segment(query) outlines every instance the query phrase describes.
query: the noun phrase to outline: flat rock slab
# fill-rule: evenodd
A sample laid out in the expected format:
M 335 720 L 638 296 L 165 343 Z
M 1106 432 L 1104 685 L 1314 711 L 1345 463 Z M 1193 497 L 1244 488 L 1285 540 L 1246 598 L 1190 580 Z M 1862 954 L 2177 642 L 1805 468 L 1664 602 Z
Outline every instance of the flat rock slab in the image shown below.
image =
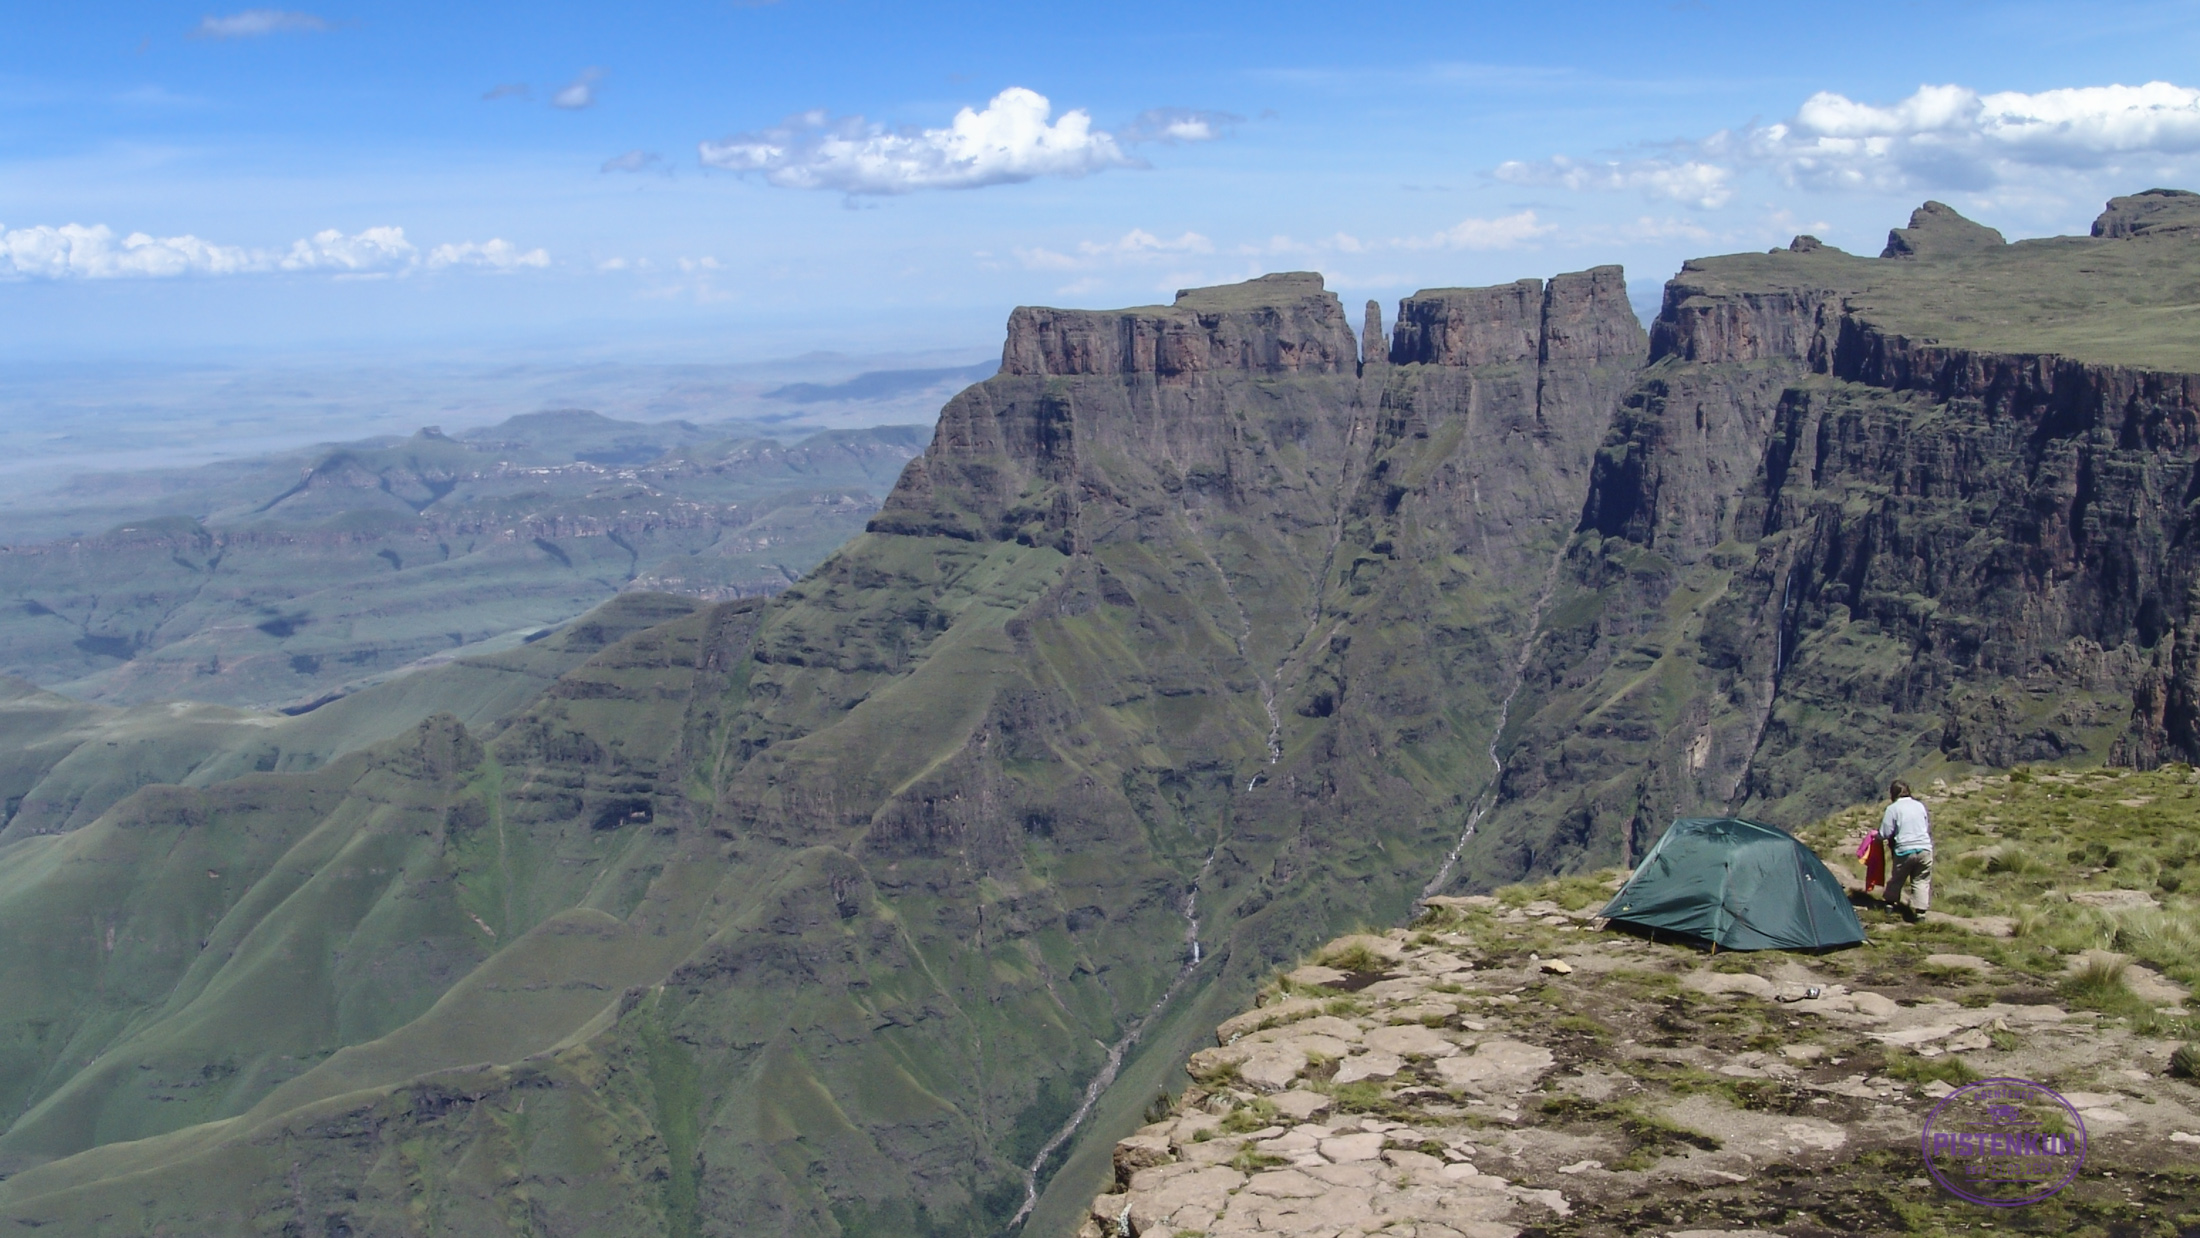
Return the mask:
M 1273 1096 L 1271 1100 L 1279 1112 L 1303 1123 L 1315 1115 L 1329 1109 L 1333 1103 L 1330 1097 L 1317 1092 L 1303 1089 L 1293 1089 Z
M 1334 1082 L 1340 1085 L 1378 1078 L 1390 1078 L 1404 1068 L 1404 1059 L 1396 1054 L 1375 1050 L 1346 1058 L 1339 1066 Z
M 1992 970 L 1993 964 L 1977 956 L 1949 953 L 1949 954 L 1928 954 L 1923 961 L 1925 965 L 1944 968 L 1960 968 L 1982 973 Z
M 1923 919 L 1929 923 L 1950 924 L 1980 935 L 2004 938 L 2015 937 L 2016 920 L 2012 917 L 1992 916 L 1963 917 L 1937 911 L 1926 913 Z
M 1165 1226 L 1181 1229 L 1201 1230 L 1209 1227 L 1222 1212 L 1234 1192 L 1246 1183 L 1246 1176 L 1228 1167 L 1171 1165 L 1142 1171 L 1131 1182 L 1129 1209 L 1133 1232 L 1146 1233 Z
M 1453 1039 L 1423 1025 L 1405 1024 L 1374 1029 L 1365 1033 L 1363 1039 L 1368 1048 L 1410 1058 L 1441 1057 L 1458 1053 L 1460 1046 Z
M 2075 891 L 2068 894 L 2070 902 L 2093 907 L 2110 909 L 2159 907 L 2159 903 L 2149 894 L 2143 891 L 2122 889 Z
M 1380 1156 L 1385 1137 L 1380 1133 L 1362 1132 L 1337 1136 L 1321 1141 L 1318 1149 L 1326 1159 L 1339 1164 L 1376 1160 Z
M 1259 1030 L 1264 1027 L 1296 1020 L 1318 1013 L 1325 1003 L 1311 998 L 1290 998 L 1275 1004 L 1242 1013 L 1224 1021 L 1217 1027 L 1216 1038 L 1218 1045 L 1226 1045 L 1243 1036 Z
M 1246 1043 L 1276 1042 L 1292 1040 L 1311 1035 L 1320 1036 L 1344 1042 L 1358 1042 L 1364 1033 L 1359 1025 L 1344 1019 L 1327 1015 L 1318 1015 L 1288 1022 L 1253 1033 L 1243 1038 Z
M 1778 990 L 1773 982 L 1763 977 L 1748 973 L 1723 973 L 1699 969 L 1683 977 L 1680 982 L 1683 987 L 1710 995 L 1741 994 L 1769 1001 L 1774 999 Z
M 1481 1042 L 1472 1053 L 1438 1060 L 1435 1070 L 1448 1086 L 1485 1093 L 1522 1092 L 1554 1064 L 1555 1059 L 1547 1049 L 1515 1040 L 1497 1038 Z
M 1275 1092 L 1287 1089 L 1309 1063 L 1307 1053 L 1296 1042 L 1263 1045 L 1239 1063 L 1238 1074 L 1244 1082 L 1264 1092 Z

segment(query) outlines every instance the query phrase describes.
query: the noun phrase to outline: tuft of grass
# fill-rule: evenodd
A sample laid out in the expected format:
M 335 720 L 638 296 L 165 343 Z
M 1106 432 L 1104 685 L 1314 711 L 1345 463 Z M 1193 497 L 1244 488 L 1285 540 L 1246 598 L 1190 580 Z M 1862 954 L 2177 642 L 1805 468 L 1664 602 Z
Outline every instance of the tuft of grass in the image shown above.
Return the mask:
M 1660 1157 L 1679 1147 L 1692 1147 L 1704 1150 L 1718 1150 L 1722 1145 L 1717 1138 L 1693 1130 L 1631 1103 L 1598 1103 L 1572 1093 L 1549 1096 L 1539 1104 L 1540 1113 L 1560 1119 L 1608 1124 L 1617 1127 L 1634 1145 L 1613 1168 L 1638 1170 L 1647 1168 Z
M 1212 1090 L 1219 1090 L 1240 1080 L 1240 1063 L 1228 1062 L 1199 1073 L 1191 1073 L 1189 1066 L 1186 1071 L 1198 1083 Z
M 2138 1018 L 2153 1014 L 2153 1008 L 2129 988 L 2126 982 L 2127 963 L 2116 959 L 2093 959 L 2059 985 L 2060 994 L 2072 1007 L 2095 1010 L 2117 1016 Z
M 1598 1039 L 1609 1039 L 1612 1035 L 1612 1029 L 1596 1019 L 1576 1014 L 1569 1014 L 1554 1020 L 1550 1026 L 1556 1031 L 1574 1033 Z
M 1386 970 L 1387 962 L 1381 956 L 1361 943 L 1329 951 L 1316 957 L 1315 962 L 1320 965 L 1352 973 L 1378 973 Z
M 1652 1112 L 1631 1106 L 1620 1105 L 1610 1107 L 1618 1126 L 1634 1142 L 1634 1146 L 1614 1167 L 1618 1169 L 1645 1169 L 1670 1151 L 1686 1146 L 1713 1152 L 1722 1147 L 1721 1140 L 1685 1127 Z
M 1888 1076 L 1914 1086 L 1936 1081 L 1958 1086 L 1977 1080 L 1982 1076 L 1961 1057 L 1952 1053 L 1928 1059 L 1911 1054 L 1898 1054 L 1888 1058 L 1883 1071 Z
M 1288 1163 L 1286 1158 L 1274 1154 L 1258 1152 L 1249 1147 L 1240 1150 L 1231 1162 L 1231 1166 L 1238 1171 L 1249 1175 L 1266 1169 L 1275 1168 Z M 1177 1231 L 1181 1237 L 1184 1231 Z
M 1275 1124 L 1278 1112 L 1273 1102 L 1265 1098 L 1257 1097 L 1234 1108 L 1223 1119 L 1220 1129 L 1227 1134 L 1243 1134 Z
M 2187 1042 L 2178 1046 L 2171 1054 L 2169 1065 L 2169 1072 L 2172 1076 L 2191 1079 L 2200 1077 L 2200 1043 Z
M 1367 1114 L 1410 1122 L 1415 1116 L 1410 1108 L 1390 1095 L 1381 1083 L 1370 1079 L 1354 1083 L 1334 1086 L 1327 1089 L 1336 1110 L 1340 1112 Z

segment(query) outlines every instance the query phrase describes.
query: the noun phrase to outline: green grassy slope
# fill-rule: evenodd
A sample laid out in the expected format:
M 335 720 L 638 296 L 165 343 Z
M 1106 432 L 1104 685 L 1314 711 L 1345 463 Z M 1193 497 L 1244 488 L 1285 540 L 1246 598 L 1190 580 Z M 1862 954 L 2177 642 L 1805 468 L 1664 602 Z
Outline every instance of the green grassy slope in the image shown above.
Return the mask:
M 1247 320 L 1295 319 L 1308 335 L 1280 354 L 1347 357 L 1300 373 L 1203 372 L 1200 377 L 1003 375 L 951 404 L 933 452 L 870 532 L 769 604 L 733 603 L 633 635 L 593 657 L 470 752 L 451 721 L 304 776 L 246 778 L 197 795 L 320 793 L 259 827 L 298 856 L 259 879 L 271 904 L 225 915 L 269 949 L 138 982 L 132 1002 L 74 1012 L 104 1053 L 59 1061 L 27 1027 L 23 1113 L 0 1143 L 24 1168 L 0 1185 L 0 1214 L 95 1228 L 264 1225 L 877 1234 L 994 1232 L 1024 1203 L 1026 1173 L 1120 1045 L 1125 1079 L 1144 1089 L 1272 965 L 1341 925 L 1399 917 L 1458 836 L 1506 667 L 1536 600 L 1516 579 L 1557 547 L 1552 520 L 1602 424 L 1595 397 L 1536 405 L 1550 382 L 1617 386 L 1630 364 L 1543 372 L 1533 360 L 1356 374 L 1336 303 L 1303 276 Z M 1089 1136 L 1040 1168 L 1089 1175 L 1130 1108 L 1110 1094 Z M 217 1030 L 230 1057 L 259 1044 L 247 1083 L 187 1088 L 188 1063 L 209 1059 Z M 112 906 L 49 863 L 25 883 L 23 899 Z M 143 791 L 88 828 L 36 844 L 102 845 L 157 795 Z M 296 1008 L 249 1033 L 228 1018 L 280 993 Z M 1202 330 L 1239 331 L 1226 304 Z
M 625 634 L 690 613 L 701 604 L 693 599 L 650 593 L 621 594 L 563 628 L 511 649 L 465 657 L 367 688 L 301 715 L 283 715 L 194 702 L 154 703 L 123 708 L 86 704 L 15 681 L 0 681 L 0 735 L 7 736 L 0 778 L 6 816 L 0 819 L 0 846 L 33 836 L 65 831 L 90 822 L 139 787 L 160 783 L 208 786 L 253 772 L 301 772 L 406 731 L 430 714 L 447 711 L 472 728 L 488 727 L 529 702 L 562 675 Z
M 519 418 L 472 442 L 425 432 L 405 440 L 345 445 L 296 459 L 294 467 L 193 484 L 194 474 L 130 503 L 151 513 L 53 541 L 18 538 L 0 554 L 0 669 L 73 696 L 123 703 L 169 698 L 291 708 L 468 650 L 496 650 L 563 621 L 625 588 L 650 588 L 715 598 L 776 591 L 857 531 L 922 438 L 910 427 L 816 434 L 799 443 L 715 438 L 693 425 L 670 438 L 586 413 Z

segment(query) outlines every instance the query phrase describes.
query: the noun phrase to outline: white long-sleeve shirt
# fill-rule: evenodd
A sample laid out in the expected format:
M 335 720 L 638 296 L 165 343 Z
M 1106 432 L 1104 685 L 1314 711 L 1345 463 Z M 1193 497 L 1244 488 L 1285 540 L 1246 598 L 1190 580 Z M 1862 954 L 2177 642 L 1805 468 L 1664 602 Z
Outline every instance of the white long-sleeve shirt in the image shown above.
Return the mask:
M 1906 796 L 1892 802 L 1884 812 L 1878 834 L 1883 839 L 1889 840 L 1891 850 L 1897 855 L 1932 849 L 1933 845 L 1930 832 L 1928 811 L 1923 803 L 1913 797 Z

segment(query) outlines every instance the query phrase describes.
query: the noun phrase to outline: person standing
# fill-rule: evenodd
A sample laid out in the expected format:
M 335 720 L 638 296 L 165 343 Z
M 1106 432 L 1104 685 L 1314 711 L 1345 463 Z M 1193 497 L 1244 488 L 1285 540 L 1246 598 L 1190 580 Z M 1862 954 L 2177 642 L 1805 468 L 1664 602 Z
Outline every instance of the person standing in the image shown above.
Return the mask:
M 1891 870 L 1884 899 L 1891 910 L 1898 910 L 1913 924 L 1930 909 L 1933 849 L 1928 812 L 1924 804 L 1913 796 L 1910 785 L 1898 779 L 1889 785 L 1889 803 L 1877 832 L 1891 854 Z M 1902 906 L 1905 884 L 1910 889 L 1908 906 Z

